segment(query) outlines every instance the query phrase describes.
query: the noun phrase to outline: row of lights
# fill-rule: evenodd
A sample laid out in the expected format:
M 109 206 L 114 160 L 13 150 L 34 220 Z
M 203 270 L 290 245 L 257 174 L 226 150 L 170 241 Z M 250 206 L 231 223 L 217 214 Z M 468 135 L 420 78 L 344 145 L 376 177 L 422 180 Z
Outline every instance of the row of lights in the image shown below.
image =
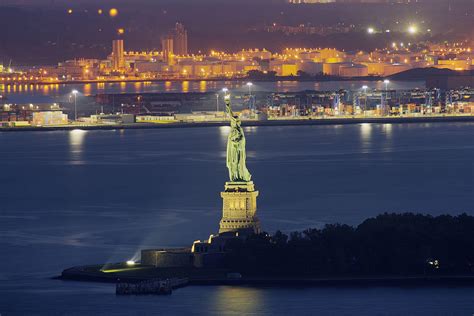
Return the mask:
M 251 89 L 253 85 L 253 83 L 251 82 L 247 82 L 246 85 L 248 87 L 249 91 L 249 93 L 251 93 Z M 225 86 L 222 90 L 222 92 L 226 93 L 230 90 L 226 87 Z
M 388 90 L 388 85 L 390 84 L 390 80 L 386 79 L 382 82 L 385 84 L 385 90 Z M 366 93 L 368 88 L 370 88 L 366 85 L 363 85 L 362 88 L 364 91 L 364 93 Z
M 117 16 L 119 12 L 118 9 L 114 8 L 111 8 L 108 13 L 110 17 L 115 17 Z M 74 12 L 75 11 L 71 8 L 70 7 L 67 11 L 68 14 L 73 14 Z M 98 9 L 97 12 L 100 16 L 101 15 L 104 13 L 103 9 Z
M 407 32 L 412 35 L 414 35 L 418 33 L 418 27 L 415 25 L 411 25 L 407 28 Z M 374 27 L 370 27 L 367 29 L 367 33 L 371 34 L 375 34 L 377 31 Z M 385 30 L 385 33 L 390 33 L 391 31 L 392 30 L 389 29 Z M 431 32 L 431 29 L 428 29 L 427 32 Z

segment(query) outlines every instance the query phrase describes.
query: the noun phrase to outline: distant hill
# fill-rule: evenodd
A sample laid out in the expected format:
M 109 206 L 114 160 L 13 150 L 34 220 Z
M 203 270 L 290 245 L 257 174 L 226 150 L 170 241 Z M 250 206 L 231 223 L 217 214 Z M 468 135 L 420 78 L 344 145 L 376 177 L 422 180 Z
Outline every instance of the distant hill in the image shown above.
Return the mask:
M 425 80 L 429 77 L 438 76 L 460 76 L 473 75 L 474 73 L 473 71 L 456 71 L 448 69 L 440 69 L 432 67 L 430 68 L 417 68 L 398 73 L 388 77 L 388 78 L 392 80 L 407 81 L 413 80 L 414 81 L 418 81 Z

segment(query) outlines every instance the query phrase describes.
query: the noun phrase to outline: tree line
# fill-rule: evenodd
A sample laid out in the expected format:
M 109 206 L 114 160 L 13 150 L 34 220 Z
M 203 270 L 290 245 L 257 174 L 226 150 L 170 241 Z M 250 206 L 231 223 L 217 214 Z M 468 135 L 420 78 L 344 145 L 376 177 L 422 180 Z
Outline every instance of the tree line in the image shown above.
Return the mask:
M 246 239 L 234 239 L 226 245 L 228 251 L 226 262 L 228 268 L 248 275 L 303 276 L 398 276 L 444 274 L 470 274 L 474 272 L 474 217 L 464 214 L 457 216 L 444 215 L 435 217 L 426 215 L 408 213 L 402 214 L 390 214 L 386 213 L 373 218 L 368 219 L 356 227 L 340 224 L 327 224 L 322 229 L 312 228 L 288 234 L 278 231 L 272 235 L 265 233 L 250 236 Z

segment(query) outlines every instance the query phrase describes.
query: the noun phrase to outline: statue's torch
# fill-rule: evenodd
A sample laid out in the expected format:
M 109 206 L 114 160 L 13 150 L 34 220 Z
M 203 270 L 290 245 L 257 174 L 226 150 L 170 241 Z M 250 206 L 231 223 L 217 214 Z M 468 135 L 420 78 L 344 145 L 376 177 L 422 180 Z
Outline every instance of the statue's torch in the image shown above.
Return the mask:
M 230 103 L 230 94 L 228 89 L 227 88 L 223 88 L 222 90 L 224 93 L 224 100 L 226 105 L 229 105 Z
M 226 109 L 228 114 L 231 116 L 233 115 L 231 108 L 230 101 L 231 103 L 231 96 L 229 90 L 227 88 L 223 88 L 222 90 L 224 93 L 224 101 L 226 105 Z

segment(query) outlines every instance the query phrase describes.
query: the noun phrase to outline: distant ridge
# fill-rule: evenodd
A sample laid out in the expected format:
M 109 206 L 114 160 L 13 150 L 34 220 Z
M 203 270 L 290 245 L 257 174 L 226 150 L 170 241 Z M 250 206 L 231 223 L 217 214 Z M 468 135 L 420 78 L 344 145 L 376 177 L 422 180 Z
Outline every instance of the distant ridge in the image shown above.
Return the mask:
M 392 80 L 407 81 L 416 81 L 425 80 L 429 77 L 438 76 L 465 76 L 474 75 L 474 71 L 456 71 L 448 69 L 440 69 L 431 67 L 429 68 L 418 68 L 412 69 L 395 74 L 388 77 Z

